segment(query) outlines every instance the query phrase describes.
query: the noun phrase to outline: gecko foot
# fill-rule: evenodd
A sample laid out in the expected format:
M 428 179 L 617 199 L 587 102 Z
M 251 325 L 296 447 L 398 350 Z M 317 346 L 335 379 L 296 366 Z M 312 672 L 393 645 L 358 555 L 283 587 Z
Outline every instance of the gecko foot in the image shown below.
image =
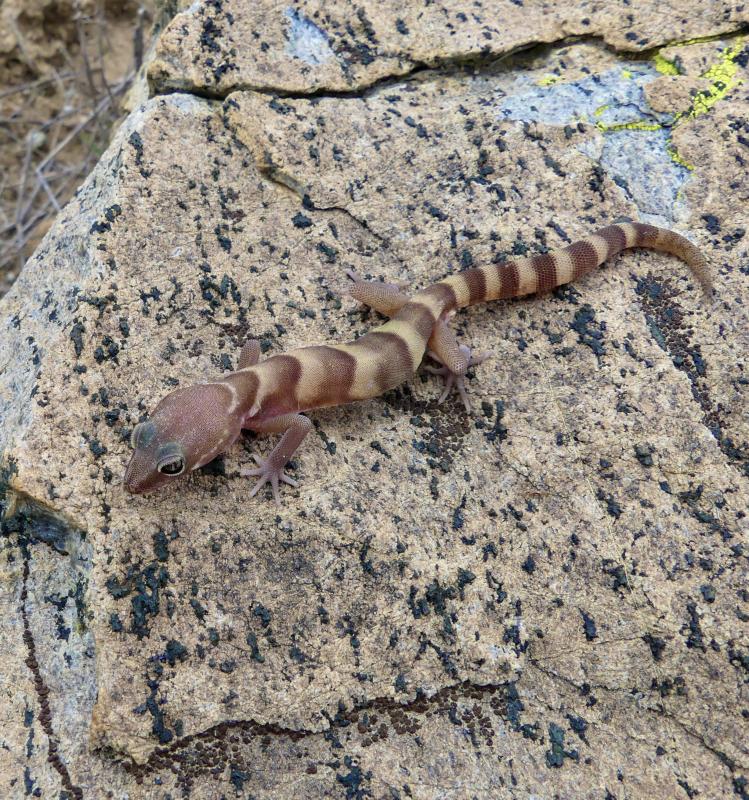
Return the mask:
M 442 376 L 445 380 L 445 387 L 437 402 L 442 404 L 455 386 L 465 406 L 467 413 L 471 411 L 469 398 L 465 390 L 465 372 L 459 373 L 453 371 L 448 368 L 435 352 L 429 350 L 428 355 L 442 366 L 438 367 L 426 366 L 425 369 L 433 374 Z M 492 353 L 486 352 L 473 356 L 469 347 L 465 345 L 460 345 L 460 349 L 466 359 L 466 369 L 479 364 L 491 357 Z
M 253 457 L 259 466 L 254 469 L 242 468 L 239 473 L 244 477 L 259 477 L 259 479 L 250 492 L 249 497 L 253 497 L 266 483 L 270 483 L 276 504 L 280 506 L 279 485 L 279 481 L 285 483 L 294 487 L 298 487 L 298 482 L 284 473 L 283 467 L 277 467 L 270 463 L 271 459 L 263 459 L 254 454 Z

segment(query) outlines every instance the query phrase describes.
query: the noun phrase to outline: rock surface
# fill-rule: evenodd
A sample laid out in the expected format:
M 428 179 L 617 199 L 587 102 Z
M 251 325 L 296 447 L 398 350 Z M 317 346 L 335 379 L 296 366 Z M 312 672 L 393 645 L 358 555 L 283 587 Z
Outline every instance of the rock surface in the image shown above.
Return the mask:
M 721 0 L 705 3 L 680 0 L 603 3 L 556 0 L 481 0 L 467 4 L 458 0 L 420 3 L 385 0 L 375 3 L 360 3 L 349 0 L 299 0 L 290 4 L 271 0 L 209 0 L 194 3 L 177 15 L 162 36 L 148 75 L 157 91 L 185 90 L 223 97 L 234 89 L 254 89 L 306 94 L 321 92 L 357 92 L 385 78 L 403 75 L 424 66 L 492 60 L 533 44 L 559 41 L 572 36 L 594 37 L 621 51 L 641 52 L 673 42 L 732 31 L 749 19 L 749 8 Z
M 387 5 L 360 15 L 346 6 L 294 6 L 206 2 L 174 18 L 150 71 L 157 89 L 190 89 L 153 98 L 129 116 L 107 152 L 0 306 L 6 332 L 0 345 L 0 447 L 5 506 L 0 629 L 4 707 L 0 776 L 2 796 L 85 797 L 615 797 L 746 796 L 749 792 L 747 529 L 749 470 L 747 264 L 746 226 L 749 51 L 740 37 L 666 48 L 649 60 L 631 61 L 596 42 L 550 47 L 465 70 L 453 64 L 390 81 L 420 63 L 461 62 L 479 55 L 485 22 L 469 8 L 460 34 L 448 39 L 434 6 L 423 19 Z M 295 460 L 299 490 L 285 489 L 280 511 L 263 496 L 250 501 L 239 470 L 272 443 L 249 439 L 178 488 L 146 498 L 128 498 L 120 488 L 131 429 L 166 391 L 230 369 L 246 335 L 258 337 L 269 354 L 312 342 L 349 340 L 378 322 L 345 296 L 345 269 L 420 286 L 467 265 L 557 247 L 622 214 L 687 230 L 716 267 L 716 296 L 701 299 L 683 265 L 661 254 L 628 252 L 600 272 L 551 296 L 474 308 L 455 318 L 462 339 L 496 356 L 475 370 L 470 416 L 454 401 L 437 406 L 437 382 L 424 373 L 381 399 L 313 414 L 316 429 Z M 627 38 L 616 16 L 561 5 L 547 18 L 511 4 L 514 39 L 491 39 L 492 55 L 577 30 L 570 21 L 587 14 L 604 40 L 623 49 L 653 47 Z M 201 48 L 191 44 L 211 18 L 212 43 L 236 47 L 237 68 L 209 86 Z M 341 72 L 342 39 L 334 20 L 356 18 L 377 57 Z M 664 36 L 717 34 L 729 27 L 716 3 Z M 642 2 L 631 11 L 637 31 L 657 12 Z M 321 95 L 282 99 L 237 85 Z M 245 35 L 263 18 L 265 39 Z

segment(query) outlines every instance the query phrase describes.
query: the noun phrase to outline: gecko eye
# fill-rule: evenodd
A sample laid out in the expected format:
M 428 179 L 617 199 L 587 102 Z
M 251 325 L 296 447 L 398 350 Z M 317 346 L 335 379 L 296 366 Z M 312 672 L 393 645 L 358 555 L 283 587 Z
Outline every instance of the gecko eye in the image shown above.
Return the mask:
M 172 457 L 170 460 L 164 461 L 159 464 L 157 468 L 160 473 L 172 476 L 180 475 L 184 470 L 185 466 L 183 457 Z
M 176 476 L 182 474 L 185 469 L 185 461 L 186 461 L 182 447 L 178 442 L 173 442 L 165 445 L 159 448 L 158 456 L 157 469 L 160 473 L 171 476 Z

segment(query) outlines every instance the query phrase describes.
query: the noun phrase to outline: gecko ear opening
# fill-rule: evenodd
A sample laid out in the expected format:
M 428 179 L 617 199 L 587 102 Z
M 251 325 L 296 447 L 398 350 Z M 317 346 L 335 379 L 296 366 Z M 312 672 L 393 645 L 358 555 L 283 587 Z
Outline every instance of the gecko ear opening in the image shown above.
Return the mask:
M 134 449 L 146 447 L 151 443 L 156 433 L 156 429 L 153 423 L 149 421 L 145 421 L 136 425 L 132 431 L 130 441 L 131 445 Z

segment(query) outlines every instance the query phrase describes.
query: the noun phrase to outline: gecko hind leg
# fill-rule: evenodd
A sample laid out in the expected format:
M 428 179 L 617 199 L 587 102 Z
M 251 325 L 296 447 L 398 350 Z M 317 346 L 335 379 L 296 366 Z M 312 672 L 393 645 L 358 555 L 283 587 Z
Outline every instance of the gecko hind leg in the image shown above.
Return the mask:
M 437 402 L 442 403 L 455 386 L 469 414 L 470 404 L 465 388 L 465 378 L 468 368 L 481 363 L 492 355 L 489 353 L 483 353 L 473 356 L 469 347 L 459 344 L 455 336 L 449 328 L 446 319 L 442 319 L 437 322 L 428 343 L 427 354 L 440 364 L 439 368 L 427 366 L 428 371 L 445 378 L 445 388 Z M 355 282 L 350 292 L 351 296 L 387 316 L 392 316 L 411 299 L 400 291 L 402 287 L 396 284 L 362 280 L 354 271 L 348 270 L 347 275 Z
M 237 369 L 240 370 L 256 365 L 259 361 L 261 350 L 260 342 L 255 339 L 248 339 L 243 346 L 240 352 Z
M 405 294 L 400 290 L 404 287 L 394 283 L 388 283 L 377 281 L 364 281 L 354 270 L 349 270 L 345 273 L 354 282 L 350 289 L 349 293 L 353 298 L 386 316 L 393 316 L 411 299 Z
M 470 402 L 465 389 L 465 379 L 467 371 L 470 367 L 481 363 L 490 357 L 492 353 L 486 352 L 473 356 L 470 346 L 460 344 L 445 320 L 440 320 L 436 325 L 429 342 L 428 355 L 442 366 L 438 367 L 426 366 L 426 370 L 432 373 L 443 377 L 445 382 L 444 389 L 437 402 L 441 404 L 455 387 L 466 409 L 470 413 Z

